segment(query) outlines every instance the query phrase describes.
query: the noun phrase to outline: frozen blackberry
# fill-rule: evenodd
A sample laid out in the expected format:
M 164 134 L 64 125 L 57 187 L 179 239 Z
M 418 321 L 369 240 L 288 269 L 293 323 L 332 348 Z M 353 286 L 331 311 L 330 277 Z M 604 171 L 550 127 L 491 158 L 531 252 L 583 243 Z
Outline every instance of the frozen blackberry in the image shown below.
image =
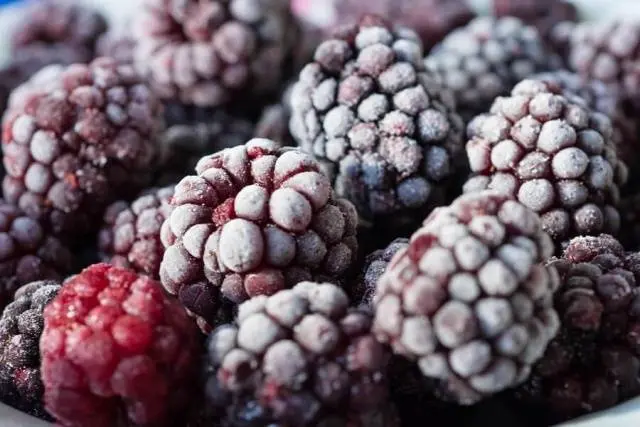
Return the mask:
M 106 427 L 121 426 L 167 426 L 172 415 L 183 414 L 192 395 L 199 364 L 197 330 L 180 304 L 165 294 L 160 284 L 146 276 L 139 276 L 132 271 L 105 264 L 95 264 L 65 281 L 58 294 L 44 310 L 44 328 L 40 342 L 41 366 L 45 408 L 61 425 Z
M 146 0 L 134 23 L 136 48 L 134 58 L 137 68 L 148 80 L 160 98 L 176 100 L 188 104 L 211 107 L 226 104 L 233 100 L 242 99 L 242 105 L 249 105 L 261 96 L 274 93 L 281 81 L 290 55 L 293 41 L 291 34 L 296 28 L 286 0 L 261 1 L 245 0 L 211 0 L 204 2 L 196 0 Z
M 125 64 L 133 64 L 135 45 L 134 35 L 123 29 L 111 29 L 102 35 L 96 42 L 96 56 L 101 57 L 105 56 L 114 58 L 118 63 Z
M 422 40 L 427 51 L 446 36 L 450 32 L 456 28 L 467 24 L 475 15 L 465 0 L 373 0 L 369 1 L 353 0 L 341 0 L 335 2 L 337 23 L 346 24 L 351 23 L 366 14 L 375 14 L 384 17 L 394 23 L 414 29 Z
M 571 35 L 569 62 L 570 68 L 585 78 L 599 80 L 610 85 L 640 105 L 640 23 L 625 21 L 599 21 L 595 22 L 584 22 L 577 25 Z
M 457 170 L 462 146 L 463 122 L 455 112 L 452 99 L 423 68 L 421 43 L 414 32 L 405 28 L 392 28 L 380 18 L 368 15 L 357 25 L 343 28 L 336 36 L 322 43 L 315 52 L 315 60 L 301 71 L 298 82 L 293 86 L 291 96 L 292 113 L 290 129 L 300 147 L 320 159 L 328 175 L 332 177 L 337 194 L 352 201 L 363 219 L 381 225 L 414 222 L 438 202 L 441 191 Z
M 361 274 L 357 281 L 357 285 L 354 290 L 353 300 L 358 304 L 367 307 L 372 306 L 372 302 L 378 280 L 386 270 L 394 255 L 399 251 L 408 247 L 409 240 L 405 238 L 397 238 L 386 247 L 382 249 L 377 250 L 366 256 Z
M 176 294 L 186 308 L 196 316 L 202 329 L 214 326 L 220 311 L 230 303 L 237 304 L 257 295 L 270 295 L 281 289 L 288 288 L 303 280 L 339 279 L 346 274 L 357 256 L 357 212 L 347 200 L 334 198 L 329 181 L 321 172 L 318 162 L 309 155 L 297 149 L 279 148 L 276 143 L 263 139 L 254 139 L 243 145 L 201 158 L 196 168 L 197 175 L 186 177 L 177 184 L 172 202 L 173 211 L 162 227 L 161 237 L 166 249 L 160 270 L 162 283 L 170 293 Z
M 139 79 L 131 66 L 119 65 L 111 58 L 99 58 L 88 64 L 76 64 L 66 67 L 53 65 L 43 69 L 12 93 L 3 122 L 3 160 L 7 175 L 3 181 L 4 196 L 8 202 L 19 206 L 30 216 L 37 219 L 56 235 L 66 242 L 76 242 L 87 234 L 96 231 L 104 208 L 115 200 L 133 196 L 149 182 L 156 160 L 156 138 L 162 127 L 162 106 Z
M 473 176 L 464 186 L 465 193 L 488 188 L 510 195 L 540 215 L 543 229 L 559 244 L 577 235 L 591 235 L 603 232 L 616 233 L 620 225 L 620 217 L 617 208 L 620 196 L 619 189 L 626 180 L 627 168 L 617 157 L 611 122 L 605 115 L 589 109 L 581 98 L 564 95 L 557 86 L 543 81 L 525 80 L 516 86 L 509 97 L 497 98 L 488 115 L 477 124 L 476 135 L 467 143 L 466 150 Z
M 548 343 L 556 334 L 559 322 L 552 305 L 552 296 L 558 285 L 557 273 L 553 267 L 545 267 L 544 261 L 553 254 L 553 241 L 543 230 L 539 217 L 524 205 L 500 193 L 486 191 L 460 196 L 449 206 L 435 209 L 411 238 L 408 247 L 398 251 L 379 280 L 373 300 L 375 309 L 374 332 L 379 340 L 392 346 L 395 353 L 415 361 L 437 396 L 468 406 L 498 392 L 517 385 L 527 379 L 532 365 L 541 357 Z
M 371 332 L 371 316 L 369 312 L 350 309 L 347 295 L 337 286 L 327 283 L 301 282 L 291 289 L 280 291 L 271 296 L 258 296 L 240 305 L 236 323 L 219 326 L 208 339 L 207 379 L 206 388 L 208 406 L 218 410 L 217 415 L 223 419 L 223 424 L 230 427 L 287 426 L 305 427 L 310 426 L 346 425 L 356 427 L 394 427 L 399 425 L 388 403 L 386 369 L 389 354 L 383 345 L 377 342 Z
M 73 265 L 71 252 L 56 238 L 47 233 L 37 221 L 28 217 L 17 207 L 7 203 L 0 199 L 0 311 L 13 299 L 14 294 L 21 286 L 33 281 L 45 279 L 61 279 L 71 272 Z
M 164 250 L 160 235 L 161 226 L 171 212 L 170 200 L 173 195 L 174 186 L 167 187 L 145 191 L 142 195 L 132 202 L 120 201 L 114 203 L 106 209 L 103 221 L 103 225 L 98 236 L 98 244 L 102 260 L 121 267 L 129 268 L 138 273 L 147 275 L 155 279 L 159 279 L 159 270 Z
M 220 109 L 202 108 L 178 104 L 167 104 L 165 112 L 168 128 L 162 135 L 160 141 L 163 153 L 162 167 L 158 169 L 160 174 L 156 181 L 161 185 L 177 182 L 185 176 L 193 173 L 196 164 L 201 157 L 221 150 L 243 144 L 253 136 L 255 126 L 248 120 Z
M 47 0 L 33 2 L 24 10 L 24 14 L 19 21 L 11 36 L 11 40 L 14 52 L 18 52 L 23 49 L 38 46 L 40 50 L 66 47 L 74 51 L 76 56 L 75 62 L 89 62 L 94 56 L 95 44 L 100 35 L 107 30 L 107 23 L 105 19 L 98 11 L 73 1 Z
M 554 32 L 556 26 L 565 22 L 574 22 L 578 20 L 578 15 L 576 6 L 570 2 L 565 0 L 493 0 L 493 14 L 498 17 L 512 16 L 520 19 L 527 24 L 535 26 L 545 41 L 554 40 Z
M 488 17 L 477 17 L 466 26 L 450 33 L 425 59 L 426 68 L 437 75 L 444 86 L 452 91 L 461 114 L 467 120 L 476 115 L 487 111 L 495 97 L 508 94 L 516 83 L 532 75 L 555 67 L 557 58 L 547 52 L 536 28 L 525 24 L 517 18 L 511 17 L 498 18 Z
M 595 237 L 580 237 L 572 239 L 561 258 L 553 260 L 549 263 L 559 271 L 561 284 L 554 303 L 562 324 L 560 333 L 549 345 L 543 357 L 536 364 L 529 382 L 519 390 L 520 397 L 540 404 L 564 419 L 584 413 L 597 411 L 613 406 L 626 399 L 640 394 L 640 265 L 640 253 L 627 253 L 619 242 L 608 234 Z
M 57 294 L 60 288 L 59 283 L 52 281 L 36 281 L 28 284 L 19 289 L 16 293 L 14 301 L 6 307 L 0 319 L 0 400 L 20 410 L 41 418 L 50 419 L 43 407 L 43 387 L 40 375 L 40 364 L 39 341 L 42 334 L 43 324 L 43 311 L 45 307 Z
M 619 93 L 610 86 L 599 80 L 587 80 L 579 75 L 566 70 L 560 70 L 552 72 L 544 73 L 533 76 L 533 79 L 557 85 L 564 95 L 568 97 L 579 97 L 586 101 L 586 106 L 595 111 L 605 114 L 611 119 L 613 127 L 613 141 L 616 147 L 619 158 L 631 165 L 636 164 L 638 157 L 638 150 L 640 146 L 640 132 L 637 121 L 626 102 L 622 99 Z M 628 172 L 633 173 L 633 169 Z

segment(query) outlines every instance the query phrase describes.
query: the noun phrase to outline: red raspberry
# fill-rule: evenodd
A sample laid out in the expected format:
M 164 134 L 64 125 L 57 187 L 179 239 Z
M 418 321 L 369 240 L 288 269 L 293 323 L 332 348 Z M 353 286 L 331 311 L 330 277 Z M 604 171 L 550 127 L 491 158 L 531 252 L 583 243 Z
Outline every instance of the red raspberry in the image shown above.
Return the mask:
M 46 410 L 64 426 L 112 427 L 117 425 L 160 426 L 167 424 L 171 414 L 184 409 L 196 372 L 197 340 L 193 325 L 180 305 L 167 297 L 159 283 L 145 276 L 139 276 L 129 270 L 105 264 L 95 264 L 65 282 L 57 297 L 46 307 L 44 314 L 44 329 L 40 344 L 42 378 L 45 390 L 44 397 Z

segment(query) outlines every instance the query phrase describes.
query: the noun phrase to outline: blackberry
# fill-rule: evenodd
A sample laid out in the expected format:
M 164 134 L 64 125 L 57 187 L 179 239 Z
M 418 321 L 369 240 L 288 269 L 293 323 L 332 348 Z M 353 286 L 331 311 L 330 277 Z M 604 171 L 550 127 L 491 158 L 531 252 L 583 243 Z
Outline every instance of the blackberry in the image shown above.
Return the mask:
M 61 279 L 71 272 L 73 265 L 73 257 L 70 251 L 56 238 L 47 233 L 38 222 L 28 217 L 17 207 L 7 203 L 0 199 L 0 311 L 12 300 L 15 292 L 22 286 L 33 281 L 45 279 Z
M 552 72 L 539 74 L 531 78 L 556 85 L 568 98 L 577 96 L 585 100 L 588 108 L 606 115 L 611 119 L 613 127 L 613 141 L 616 147 L 619 158 L 623 159 L 631 165 L 636 164 L 638 157 L 638 150 L 640 146 L 640 131 L 638 123 L 628 105 L 612 87 L 599 80 L 587 80 L 577 74 L 564 70 L 560 70 Z M 633 173 L 633 169 L 628 172 Z
M 420 37 L 427 51 L 439 42 L 450 32 L 456 28 L 467 24 L 475 15 L 465 0 L 373 0 L 365 2 L 358 0 L 342 0 L 335 2 L 336 15 L 338 23 L 347 24 L 366 14 L 374 14 L 385 17 L 394 23 L 414 29 Z
M 55 50 L 66 47 L 75 53 L 75 62 L 89 62 L 94 56 L 96 40 L 107 30 L 107 23 L 104 17 L 96 10 L 70 1 L 48 0 L 41 0 L 28 6 L 11 36 L 11 42 L 14 52 L 19 52 L 25 48 L 37 47 L 41 51 L 47 49 Z
M 129 32 L 122 29 L 111 29 L 102 35 L 96 42 L 96 56 L 102 57 L 105 56 L 114 58 L 118 63 L 125 64 L 133 64 L 135 45 L 134 35 Z
M 409 240 L 405 238 L 397 238 L 383 249 L 376 250 L 365 257 L 363 268 L 355 286 L 353 300 L 360 305 L 367 307 L 372 306 L 372 303 L 378 281 L 386 270 L 394 255 L 399 251 L 407 248 L 409 244 Z
M 145 192 L 133 202 L 117 201 L 106 209 L 103 221 L 103 225 L 98 236 L 98 244 L 102 260 L 118 266 L 132 269 L 138 273 L 147 275 L 155 279 L 159 279 L 159 270 L 164 250 L 160 235 L 161 226 L 171 212 L 170 200 L 173 195 L 174 187 L 170 186 L 164 188 L 152 189 Z
M 18 290 L 12 303 L 6 307 L 0 319 L 0 400 L 8 404 L 37 417 L 50 420 L 43 407 L 43 387 L 40 375 L 40 364 L 39 343 L 43 327 L 43 311 L 45 307 L 57 294 L 60 288 L 59 283 L 52 281 L 37 281 L 25 285 Z
M 626 399 L 640 394 L 640 288 L 638 282 L 640 275 L 640 253 L 626 253 L 622 245 L 610 235 L 573 238 L 565 249 L 562 257 L 548 263 L 559 271 L 561 283 L 554 304 L 562 323 L 560 334 L 549 345 L 543 357 L 536 364 L 529 382 L 517 391 L 520 398 L 543 405 L 546 410 L 551 410 L 562 419 L 611 407 Z
M 620 21 L 584 22 L 577 25 L 572 32 L 570 44 L 569 64 L 572 69 L 584 78 L 600 80 L 614 88 L 640 106 L 640 23 Z
M 495 97 L 508 94 L 515 84 L 521 80 L 535 74 L 557 66 L 557 58 L 547 52 L 537 30 L 514 17 L 495 18 L 491 17 L 477 17 L 466 26 L 450 33 L 424 60 L 427 69 L 436 74 L 443 85 L 452 91 L 461 115 L 467 120 L 478 114 L 487 111 Z
M 28 215 L 41 221 L 46 227 L 66 242 L 74 243 L 97 229 L 104 208 L 114 200 L 135 195 L 150 180 L 156 160 L 156 138 L 162 127 L 161 106 L 145 85 L 137 77 L 132 67 L 118 64 L 111 58 L 99 58 L 88 64 L 76 64 L 66 67 L 52 65 L 43 69 L 12 93 L 3 121 L 3 161 L 7 173 L 3 181 L 4 196 L 8 202 L 20 206 Z
M 291 98 L 292 112 L 290 130 L 300 147 L 320 159 L 326 172 L 332 179 L 338 196 L 347 198 L 355 204 L 362 219 L 380 225 L 412 224 L 437 204 L 446 185 L 457 171 L 462 145 L 463 122 L 455 112 L 452 99 L 423 68 L 421 43 L 414 32 L 405 28 L 393 28 L 378 17 L 370 15 L 363 18 L 358 25 L 346 27 L 316 48 L 315 60 L 304 68 L 292 89 Z
M 146 0 L 134 21 L 136 46 L 134 61 L 139 72 L 148 79 L 152 87 L 161 98 L 174 100 L 203 107 L 215 107 L 240 99 L 242 105 L 250 105 L 262 96 L 272 94 L 282 80 L 291 51 L 291 32 L 296 30 L 289 8 L 288 1 L 280 0 L 265 2 L 242 0 L 212 0 L 204 2 L 196 0 Z
M 387 402 L 386 364 L 389 356 L 384 346 L 376 341 L 371 332 L 371 316 L 369 312 L 350 309 L 347 295 L 337 286 L 327 283 L 300 282 L 293 289 L 280 291 L 271 296 L 258 296 L 240 305 L 236 323 L 219 326 L 209 337 L 206 376 L 207 405 L 215 409 L 225 425 L 231 427 L 278 425 L 304 426 L 347 425 L 357 427 L 392 427 L 399 426 Z
M 242 144 L 252 137 L 254 133 L 254 125 L 248 120 L 220 109 L 207 109 L 177 104 L 167 104 L 165 116 L 169 127 L 161 134 L 160 143 L 163 153 L 162 167 L 158 169 L 161 175 L 156 180 L 158 184 L 163 185 L 177 182 L 185 176 L 193 173 L 197 161 L 203 156 L 228 148 Z
M 168 425 L 172 415 L 182 414 L 192 396 L 198 365 L 197 333 L 193 324 L 179 304 L 164 293 L 160 284 L 147 276 L 139 276 L 132 271 L 104 264 L 95 264 L 65 281 L 59 293 L 44 310 L 44 328 L 40 342 L 41 366 L 45 408 L 63 426 L 80 426 L 111 427 L 118 425 L 157 426 Z
M 245 144 L 202 158 L 196 167 L 197 175 L 184 177 L 176 187 L 172 202 L 173 211 L 163 225 L 161 236 L 166 248 L 160 270 L 161 281 L 169 292 L 176 295 L 188 310 L 196 316 L 202 329 L 213 326 L 230 304 L 237 304 L 257 295 L 270 295 L 281 289 L 288 288 L 303 280 L 314 280 L 323 278 L 340 279 L 348 272 L 357 255 L 356 227 L 358 214 L 348 201 L 334 197 L 328 178 L 321 173 L 319 163 L 308 154 L 296 149 L 279 148 L 276 143 L 263 139 L 253 139 Z
M 486 191 L 461 196 L 449 206 L 435 209 L 411 238 L 407 247 L 398 251 L 379 280 L 373 300 L 375 310 L 374 331 L 379 341 L 391 345 L 395 353 L 410 359 L 419 366 L 428 386 L 441 398 L 468 405 L 523 382 L 528 377 L 532 364 L 538 360 L 557 331 L 559 322 L 552 305 L 552 296 L 558 285 L 557 273 L 553 267 L 545 267 L 544 261 L 553 254 L 553 240 L 543 231 L 539 217 L 524 205 L 499 193 Z
M 540 215 L 543 229 L 559 244 L 577 235 L 617 232 L 620 225 L 620 217 L 617 208 L 620 196 L 619 189 L 626 181 L 627 167 L 618 159 L 612 137 L 613 133 L 611 122 L 605 115 L 590 110 L 581 98 L 564 95 L 556 85 L 536 80 L 525 80 L 516 86 L 509 97 L 498 97 L 492 106 L 491 112 L 477 123 L 476 135 L 467 143 L 466 150 L 473 176 L 464 186 L 465 193 L 488 188 L 510 195 Z
M 545 41 L 553 43 L 555 38 L 558 25 L 563 25 L 567 22 L 576 22 L 578 19 L 577 7 L 572 3 L 565 0 L 493 0 L 493 14 L 498 17 L 510 16 L 517 17 L 527 24 L 535 26 Z

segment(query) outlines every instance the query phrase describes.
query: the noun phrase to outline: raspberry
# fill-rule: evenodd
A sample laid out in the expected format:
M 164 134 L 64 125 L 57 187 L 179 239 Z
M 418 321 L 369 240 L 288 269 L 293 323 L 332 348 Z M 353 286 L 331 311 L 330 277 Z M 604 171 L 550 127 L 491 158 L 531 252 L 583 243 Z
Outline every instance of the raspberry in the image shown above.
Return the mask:
M 311 156 L 296 149 L 281 149 L 274 142 L 264 139 L 254 139 L 243 145 L 201 158 L 196 168 L 197 175 L 185 177 L 176 187 L 172 201 L 173 211 L 163 226 L 161 236 L 166 249 L 160 270 L 161 281 L 167 290 L 178 297 L 188 310 L 196 315 L 201 328 L 214 325 L 220 310 L 229 303 L 240 303 L 251 297 L 271 294 L 305 280 L 324 278 L 340 279 L 347 273 L 357 255 L 356 227 L 357 215 L 353 206 L 345 200 L 334 198 L 328 178 L 321 173 L 319 164 Z
M 44 410 L 42 401 L 43 387 L 40 375 L 40 365 L 39 342 L 43 327 L 43 311 L 45 307 L 57 294 L 60 288 L 59 283 L 52 281 L 36 281 L 23 286 L 16 293 L 14 301 L 6 307 L 0 319 L 0 400 L 32 415 L 49 420 L 50 418 Z
M 107 23 L 104 17 L 96 10 L 73 2 L 53 0 L 42 0 L 32 4 L 24 10 L 24 14 L 19 21 L 19 25 L 14 29 L 11 40 L 14 52 L 19 52 L 25 48 L 37 47 L 41 51 L 49 48 L 53 50 L 66 47 L 76 53 L 74 62 L 89 62 L 94 56 L 95 44 L 100 35 L 106 31 Z
M 358 25 L 343 28 L 336 36 L 324 42 L 316 49 L 315 60 L 301 71 L 298 82 L 293 86 L 291 95 L 292 113 L 290 129 L 299 146 L 320 159 L 326 172 L 332 179 L 338 196 L 347 198 L 355 204 L 362 219 L 376 225 L 392 227 L 414 223 L 440 201 L 444 188 L 458 170 L 462 144 L 463 122 L 455 112 L 451 98 L 423 68 L 421 43 L 415 33 L 405 28 L 393 29 L 380 18 L 371 15 L 363 18 Z
M 555 307 L 562 322 L 561 332 L 549 345 L 543 357 L 536 363 L 530 380 L 517 392 L 521 398 L 543 405 L 546 411 L 552 410 L 561 420 L 584 413 L 594 412 L 616 405 L 622 401 L 640 394 L 640 287 L 637 282 L 640 272 L 640 253 L 627 253 L 616 239 L 608 235 L 573 238 L 565 249 L 563 256 L 549 263 L 560 272 L 561 286 L 555 297 Z
M 161 137 L 160 142 L 163 152 L 163 165 L 160 169 L 161 174 L 157 180 L 161 185 L 177 182 L 185 176 L 193 173 L 197 161 L 203 156 L 224 149 L 242 144 L 253 136 L 255 126 L 245 118 L 238 117 L 220 109 L 207 109 L 177 104 L 167 104 L 165 114 L 168 127 Z
M 495 97 L 507 94 L 517 82 L 525 78 L 554 67 L 556 58 L 548 54 L 537 30 L 514 17 L 497 18 L 489 17 L 478 17 L 465 26 L 450 33 L 424 60 L 426 67 L 437 75 L 444 86 L 452 91 L 462 116 L 467 120 L 476 115 L 486 111 Z
M 585 78 L 600 80 L 612 86 L 622 94 L 630 98 L 636 103 L 640 102 L 640 24 L 634 22 L 620 21 L 584 22 L 577 25 L 571 34 L 569 61 L 570 68 Z
M 577 21 L 578 17 L 577 9 L 575 5 L 565 0 L 493 0 L 493 11 L 494 15 L 499 17 L 510 16 L 517 17 L 527 24 L 535 26 L 544 39 L 553 43 L 556 26 L 563 25 L 567 22 L 573 22 Z
M 193 324 L 179 304 L 165 295 L 159 283 L 145 276 L 138 276 L 132 271 L 104 264 L 95 264 L 67 280 L 57 296 L 44 310 L 44 329 L 40 343 L 41 363 L 45 408 L 61 425 L 108 427 L 119 425 L 153 426 L 166 425 L 172 414 L 179 414 L 185 407 L 190 398 L 189 394 L 197 372 L 197 336 Z
M 498 97 L 492 106 L 491 112 L 476 124 L 475 136 L 468 142 L 466 148 L 470 166 L 475 175 L 463 186 L 466 193 L 489 188 L 512 196 L 541 216 L 543 229 L 559 244 L 577 235 L 598 234 L 604 231 L 615 232 L 619 229 L 620 219 L 617 207 L 620 198 L 619 189 L 626 180 L 626 166 L 618 159 L 612 137 L 613 133 L 611 122 L 605 115 L 590 110 L 582 99 L 562 95 L 558 87 L 549 83 L 526 79 L 516 86 L 509 97 Z
M 72 254 L 58 239 L 48 234 L 38 222 L 28 217 L 18 208 L 0 199 L 0 311 L 13 299 L 15 292 L 22 286 L 33 281 L 45 279 L 61 279 L 72 271 Z
M 301 282 L 292 289 L 280 291 L 271 296 L 258 296 L 240 305 L 236 322 L 219 327 L 209 336 L 206 378 L 207 406 L 217 409 L 217 414 L 229 427 L 279 425 L 304 426 L 347 425 L 357 427 L 390 427 L 399 426 L 388 403 L 386 369 L 388 354 L 384 346 L 376 341 L 371 333 L 371 316 L 369 312 L 349 309 L 347 295 L 337 286 L 327 283 Z
M 150 179 L 156 162 L 155 139 L 162 126 L 161 106 L 146 86 L 142 84 L 131 67 L 117 64 L 113 59 L 99 58 L 87 65 L 77 64 L 66 67 L 52 65 L 43 69 L 12 93 L 3 122 L 3 161 L 7 174 L 3 182 L 4 196 L 8 202 L 19 206 L 30 216 L 37 219 L 66 242 L 74 243 L 97 229 L 103 209 L 112 201 L 135 195 Z
M 135 41 L 132 34 L 121 29 L 111 29 L 102 35 L 96 42 L 96 56 L 100 57 L 105 56 L 114 58 L 119 64 L 132 64 L 134 59 Z
M 439 42 L 450 32 L 456 28 L 467 24 L 474 16 L 473 12 L 465 0 L 371 0 L 366 2 L 358 0 L 341 0 L 335 2 L 336 14 L 339 23 L 348 24 L 366 14 L 375 14 L 386 18 L 395 23 L 414 29 L 419 35 L 427 51 Z
M 212 0 L 204 2 L 196 0 L 144 0 L 142 9 L 134 21 L 136 46 L 134 60 L 137 68 L 148 80 L 160 98 L 174 100 L 203 107 L 216 107 L 233 101 L 245 105 L 250 105 L 263 96 L 273 93 L 282 79 L 286 61 L 291 51 L 291 32 L 296 30 L 287 2 L 283 1 Z
M 138 273 L 147 275 L 155 279 L 159 279 L 159 270 L 164 250 L 160 235 L 161 226 L 169 216 L 171 211 L 170 200 L 173 195 L 174 187 L 170 186 L 146 191 L 139 197 L 131 203 L 124 201 L 116 202 L 107 208 L 104 215 L 103 226 L 98 235 L 98 244 L 102 259 L 104 261 L 120 267 L 129 268 Z
M 416 362 L 426 379 L 433 380 L 435 395 L 467 406 L 520 383 L 528 377 L 532 364 L 540 358 L 557 331 L 559 322 L 552 306 L 552 296 L 558 284 L 557 273 L 553 267 L 545 267 L 543 263 L 553 252 L 553 242 L 543 230 L 538 216 L 524 205 L 496 192 L 487 191 L 460 196 L 450 206 L 435 209 L 411 238 L 408 247 L 398 251 L 378 282 L 373 301 L 375 309 L 374 332 L 379 340 L 392 346 L 394 352 Z
M 355 289 L 354 301 L 363 306 L 368 307 L 372 306 L 372 300 L 375 293 L 377 283 L 379 279 L 386 270 L 394 255 L 399 251 L 407 248 L 409 244 L 409 240 L 405 238 L 397 238 L 386 247 L 382 249 L 377 250 L 366 256 L 361 274 L 357 281 Z

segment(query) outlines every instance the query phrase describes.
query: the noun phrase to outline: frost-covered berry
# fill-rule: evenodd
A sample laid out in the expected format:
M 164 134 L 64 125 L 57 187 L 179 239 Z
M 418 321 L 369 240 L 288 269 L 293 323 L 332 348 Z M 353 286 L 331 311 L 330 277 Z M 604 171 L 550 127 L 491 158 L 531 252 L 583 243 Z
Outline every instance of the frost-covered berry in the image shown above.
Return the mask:
M 257 1 L 253 0 L 143 0 L 141 9 L 134 19 L 135 52 L 134 62 L 139 72 L 146 77 L 154 91 L 163 99 L 177 101 L 203 107 L 213 107 L 234 102 L 249 107 L 263 96 L 275 93 L 281 81 L 295 38 L 291 34 L 297 30 L 291 15 L 288 0 Z
M 251 297 L 271 294 L 305 280 L 325 278 L 340 279 L 347 273 L 357 255 L 356 229 L 357 215 L 353 205 L 345 200 L 334 197 L 329 180 L 321 171 L 318 162 L 308 154 L 296 149 L 281 148 L 274 142 L 264 139 L 254 139 L 243 145 L 227 149 L 201 159 L 196 167 L 196 175 L 186 177 L 177 184 L 171 204 L 174 209 L 163 225 L 161 236 L 166 248 L 159 273 L 163 284 L 169 292 L 176 295 L 188 310 L 198 317 L 199 325 L 204 329 L 215 324 L 216 319 L 226 305 L 240 303 Z
M 390 345 L 395 353 L 414 361 L 419 367 L 424 377 L 434 383 L 434 391 L 438 396 L 467 405 L 526 381 L 533 364 L 543 355 L 548 343 L 556 334 L 559 322 L 552 305 L 552 296 L 558 285 L 557 273 L 553 267 L 546 267 L 544 263 L 553 253 L 553 241 L 543 230 L 538 216 L 524 205 L 500 193 L 485 191 L 459 197 L 449 206 L 436 209 L 412 236 L 407 247 L 398 251 L 379 280 L 373 301 L 375 309 L 374 332 L 379 340 Z
M 549 345 L 544 355 L 534 366 L 530 380 L 516 394 L 527 401 L 542 405 L 542 409 L 553 413 L 559 419 L 571 418 L 583 413 L 599 411 L 616 405 L 620 402 L 640 394 L 640 271 L 640 252 L 626 252 L 621 244 L 612 236 L 601 235 L 573 238 L 565 249 L 562 257 L 551 261 L 550 265 L 556 268 L 560 275 L 560 287 L 554 298 L 554 305 L 560 318 L 562 327 L 557 337 Z
M 510 96 L 496 98 L 489 114 L 479 118 L 475 125 L 474 135 L 466 145 L 467 156 L 473 175 L 464 186 L 464 192 L 473 192 L 488 188 L 510 195 L 540 215 L 543 228 L 559 244 L 577 235 L 598 234 L 604 231 L 616 233 L 620 225 L 620 217 L 617 209 L 620 188 L 626 180 L 627 168 L 617 155 L 613 139 L 613 130 L 609 118 L 588 108 L 582 99 L 563 95 L 558 86 L 542 81 L 526 80 L 516 85 Z
M 424 68 L 422 62 L 422 45 L 417 35 L 409 29 L 392 27 L 380 18 L 368 15 L 357 24 L 346 27 L 318 46 L 313 61 L 302 70 L 291 92 L 292 115 L 290 123 L 291 133 L 301 148 L 319 158 L 332 180 L 338 196 L 347 198 L 355 204 L 361 217 L 378 225 L 393 225 L 397 223 L 415 222 L 417 217 L 423 218 L 438 200 L 443 188 L 458 170 L 462 144 L 463 122 L 455 112 L 453 100 Z
M 2 142 L 3 162 L 7 173 L 3 181 L 3 194 L 7 201 L 18 206 L 66 242 L 76 243 L 97 229 L 104 208 L 113 201 L 133 196 L 149 183 L 156 165 L 157 135 L 163 126 L 162 106 L 129 65 L 120 65 L 110 58 L 98 58 L 90 63 L 65 66 L 53 65 L 42 69 L 28 81 L 13 91 L 2 124 Z
M 98 236 L 98 245 L 102 260 L 118 266 L 132 269 L 138 273 L 147 275 L 155 279 L 159 279 L 159 270 L 164 251 L 164 246 L 160 238 L 162 224 L 169 217 L 171 210 L 170 201 L 174 191 L 174 186 L 148 190 L 130 203 L 123 201 L 115 202 L 106 209 L 103 219 L 103 224 Z
M 375 339 L 371 331 L 372 318 L 369 312 L 350 309 L 347 295 L 338 286 L 327 283 L 301 282 L 291 289 L 280 291 L 270 296 L 257 296 L 240 305 L 236 322 L 218 327 L 209 337 L 206 377 L 206 405 L 223 424 L 231 427 L 250 426 L 282 426 L 315 427 L 328 425 L 362 427 L 395 427 L 399 425 L 388 402 L 387 365 L 389 354 L 387 349 Z
M 488 110 L 495 97 L 508 94 L 515 84 L 527 77 L 554 67 L 557 59 L 554 55 L 549 55 L 536 28 L 525 24 L 515 17 L 477 17 L 466 26 L 450 33 L 424 60 L 426 67 L 438 77 L 443 86 L 452 92 L 461 115 L 467 120 Z

